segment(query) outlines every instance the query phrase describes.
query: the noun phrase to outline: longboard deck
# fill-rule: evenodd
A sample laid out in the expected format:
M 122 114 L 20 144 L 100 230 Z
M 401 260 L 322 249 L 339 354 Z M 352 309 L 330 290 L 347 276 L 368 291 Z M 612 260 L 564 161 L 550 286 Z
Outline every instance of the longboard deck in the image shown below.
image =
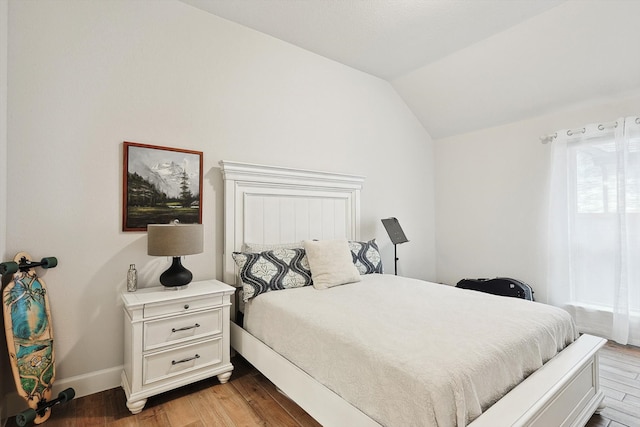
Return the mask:
M 37 410 L 39 401 L 45 402 L 51 400 L 52 386 L 55 379 L 55 359 L 53 347 L 53 334 L 51 322 L 50 308 L 46 285 L 43 279 L 38 277 L 34 269 L 30 268 L 23 271 L 19 270 L 14 274 L 12 279 L 3 290 L 3 309 L 5 325 L 5 332 L 12 370 L 18 394 L 26 400 L 29 407 Z M 32 259 L 27 252 L 20 252 L 14 257 L 14 261 L 19 264 Z M 36 416 L 34 423 L 39 424 L 47 420 L 51 413 L 50 409 Z

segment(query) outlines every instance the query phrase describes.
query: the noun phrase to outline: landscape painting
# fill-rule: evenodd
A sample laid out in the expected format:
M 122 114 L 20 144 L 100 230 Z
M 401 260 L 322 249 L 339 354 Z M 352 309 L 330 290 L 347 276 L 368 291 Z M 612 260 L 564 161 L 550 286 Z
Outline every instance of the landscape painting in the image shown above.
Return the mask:
M 124 141 L 123 192 L 123 231 L 145 231 L 148 224 L 163 224 L 178 219 L 180 223 L 202 223 L 202 152 L 150 145 Z

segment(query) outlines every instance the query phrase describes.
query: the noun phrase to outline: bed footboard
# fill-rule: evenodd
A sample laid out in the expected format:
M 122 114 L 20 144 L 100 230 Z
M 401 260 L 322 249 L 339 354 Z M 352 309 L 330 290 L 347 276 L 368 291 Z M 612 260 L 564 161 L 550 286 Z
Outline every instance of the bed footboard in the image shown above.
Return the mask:
M 498 425 L 542 427 L 548 426 L 571 427 L 584 426 L 601 404 L 604 396 L 599 386 L 598 350 L 606 343 L 604 339 L 585 334 L 521 383 L 469 425 L 473 427 L 492 427 Z

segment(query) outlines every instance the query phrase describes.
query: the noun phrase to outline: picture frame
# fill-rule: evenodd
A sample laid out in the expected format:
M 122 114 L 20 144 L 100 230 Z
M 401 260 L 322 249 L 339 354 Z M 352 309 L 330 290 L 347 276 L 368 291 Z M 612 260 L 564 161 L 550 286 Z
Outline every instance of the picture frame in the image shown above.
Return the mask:
M 158 146 L 126 141 L 123 144 L 123 186 L 122 231 L 147 231 L 147 224 L 164 224 L 176 219 L 181 223 L 202 223 L 203 152 L 169 147 Z

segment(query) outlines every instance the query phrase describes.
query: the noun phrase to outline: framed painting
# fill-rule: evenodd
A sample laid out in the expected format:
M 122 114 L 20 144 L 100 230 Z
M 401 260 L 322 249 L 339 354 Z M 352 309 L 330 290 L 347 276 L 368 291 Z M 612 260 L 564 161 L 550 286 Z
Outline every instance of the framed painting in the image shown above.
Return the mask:
M 124 156 L 123 175 L 123 231 L 146 231 L 148 224 L 162 224 L 177 219 L 182 223 L 202 223 L 202 212 L 203 152 L 150 145 L 124 141 L 123 151 Z

